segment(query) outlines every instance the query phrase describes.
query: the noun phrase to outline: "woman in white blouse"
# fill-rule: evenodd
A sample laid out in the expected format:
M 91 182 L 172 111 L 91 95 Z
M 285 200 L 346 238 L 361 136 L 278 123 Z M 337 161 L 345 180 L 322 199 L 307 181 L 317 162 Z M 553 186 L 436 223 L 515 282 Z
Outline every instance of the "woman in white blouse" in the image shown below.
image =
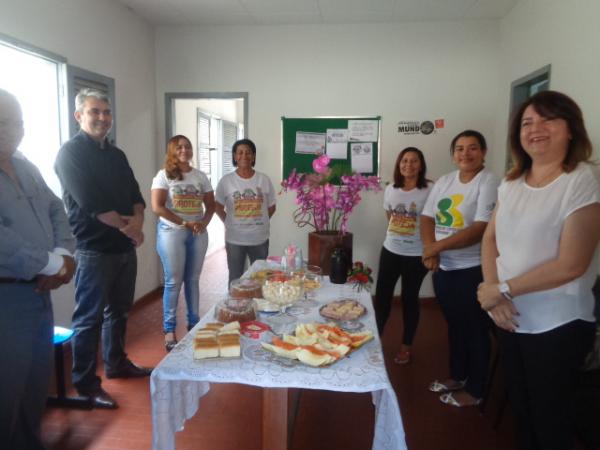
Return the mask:
M 499 188 L 499 202 L 484 236 L 482 252 L 484 281 L 479 288 L 479 302 L 497 324 L 511 402 L 517 421 L 517 449 L 567 450 L 574 447 L 573 403 L 576 374 L 592 344 L 595 331 L 592 288 L 598 266 L 592 262 L 600 235 L 600 189 L 597 168 L 589 163 L 592 147 L 585 128 L 581 111 L 573 100 L 560 92 L 546 91 L 537 94 L 525 102 L 515 114 L 509 130 L 513 167 Z

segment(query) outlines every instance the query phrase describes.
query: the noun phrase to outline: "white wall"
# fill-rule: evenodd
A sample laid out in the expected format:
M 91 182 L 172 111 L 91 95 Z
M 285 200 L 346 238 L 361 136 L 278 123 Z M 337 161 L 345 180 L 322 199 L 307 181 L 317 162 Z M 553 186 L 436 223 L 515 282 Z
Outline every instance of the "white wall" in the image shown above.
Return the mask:
M 563 92 L 572 97 L 582 109 L 586 127 L 594 148 L 594 159 L 600 160 L 600 129 L 597 125 L 600 121 L 600 90 L 598 86 L 598 76 L 600 72 L 600 29 L 597 22 L 600 15 L 600 2 L 593 0 L 575 0 L 567 2 L 556 0 L 521 0 L 501 22 L 501 47 L 500 60 L 501 74 L 500 78 L 501 94 L 498 104 L 496 130 L 496 148 L 506 147 L 506 140 L 509 109 L 510 83 L 546 65 L 551 64 L 550 88 Z M 501 175 L 504 168 L 504 161 L 499 151 L 494 162 L 494 170 Z M 600 274 L 600 257 L 598 257 L 598 270 Z M 600 248 L 596 255 L 600 256 Z
M 574 0 L 567 2 L 559 0 L 521 0 L 500 23 L 501 42 L 500 63 L 500 94 L 497 111 L 496 136 L 496 146 L 506 148 L 506 136 L 509 110 L 510 86 L 512 82 L 546 65 L 551 64 L 551 75 L 550 88 L 563 92 L 572 97 L 582 109 L 588 132 L 595 148 L 595 158 L 600 154 L 600 128 L 596 126 L 600 121 L 600 90 L 598 86 L 598 76 L 600 72 L 600 29 L 597 22 L 600 15 L 600 2 L 593 0 Z M 494 159 L 494 167 L 500 175 L 504 167 L 502 155 L 498 152 L 498 159 Z
M 114 78 L 116 82 L 116 108 L 117 143 L 126 153 L 148 205 L 151 180 L 156 170 L 156 116 L 154 62 L 154 36 L 152 28 L 121 5 L 110 0 L 0 0 L 0 29 L 3 33 L 33 45 L 66 57 L 70 64 Z M 148 208 L 144 230 L 147 240 L 138 251 L 139 264 L 136 292 L 136 299 L 158 286 L 159 265 L 155 249 L 155 217 Z M 69 325 L 73 306 L 73 289 L 72 284 L 54 293 L 55 317 L 57 324 Z
M 499 79 L 499 27 L 497 21 L 473 21 L 402 24 L 376 24 L 313 26 L 158 28 L 156 38 L 157 105 L 162 105 L 165 92 L 209 92 L 240 91 L 249 93 L 249 137 L 258 144 L 257 169 L 267 173 L 276 185 L 281 181 L 281 116 L 292 117 L 382 115 L 381 158 L 381 177 L 388 181 L 392 178 L 393 166 L 398 152 L 407 145 L 417 145 L 425 152 L 433 179 L 453 169 L 447 148 L 453 135 L 465 128 L 479 129 L 493 142 Z M 386 226 L 381 194 L 367 193 L 350 220 L 350 229 L 354 234 L 354 259 L 361 259 L 376 268 Z M 271 253 L 279 253 L 288 242 L 295 242 L 307 249 L 307 231 L 298 229 L 292 222 L 293 194 L 278 196 L 277 212 L 272 220 Z M 445 118 L 447 127 L 436 135 L 411 137 L 398 134 L 395 127 L 400 120 L 421 120 Z M 158 107 L 159 133 L 164 133 L 164 112 Z M 421 295 L 432 295 L 431 287 L 427 283 Z

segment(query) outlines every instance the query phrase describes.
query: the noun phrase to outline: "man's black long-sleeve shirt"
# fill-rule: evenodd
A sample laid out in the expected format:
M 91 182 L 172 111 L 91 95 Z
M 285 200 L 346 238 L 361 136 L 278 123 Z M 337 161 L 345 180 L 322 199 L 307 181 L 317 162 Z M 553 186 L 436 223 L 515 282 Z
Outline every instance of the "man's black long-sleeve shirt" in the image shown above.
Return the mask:
M 77 248 L 81 250 L 90 250 L 106 253 L 121 253 L 131 250 L 134 246 L 130 239 L 118 230 L 99 221 L 97 215 L 113 210 L 122 215 L 134 215 L 134 204 L 146 205 L 132 170 L 123 151 L 105 141 L 104 149 L 85 132 L 81 131 L 61 147 L 55 163 L 55 170 L 62 184 L 64 201 L 67 208 L 69 222 L 77 241 Z

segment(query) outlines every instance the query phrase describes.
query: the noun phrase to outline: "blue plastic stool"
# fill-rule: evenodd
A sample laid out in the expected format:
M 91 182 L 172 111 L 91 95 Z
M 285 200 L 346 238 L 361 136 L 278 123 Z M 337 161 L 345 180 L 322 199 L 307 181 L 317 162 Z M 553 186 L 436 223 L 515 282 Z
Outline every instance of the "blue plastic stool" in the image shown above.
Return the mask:
M 87 409 L 92 409 L 92 404 L 89 398 L 85 397 L 67 397 L 65 385 L 64 361 L 63 344 L 69 342 L 73 335 L 73 330 L 57 326 L 55 326 L 53 338 L 55 365 L 56 391 L 57 395 L 48 397 L 47 402 L 47 406 Z

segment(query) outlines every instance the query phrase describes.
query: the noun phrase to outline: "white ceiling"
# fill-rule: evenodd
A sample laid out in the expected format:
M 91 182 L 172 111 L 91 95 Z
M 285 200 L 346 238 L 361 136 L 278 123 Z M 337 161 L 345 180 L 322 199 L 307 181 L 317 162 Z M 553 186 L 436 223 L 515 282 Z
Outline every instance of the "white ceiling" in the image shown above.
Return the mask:
M 519 0 L 118 0 L 124 5 L 154 25 L 264 25 L 396 22 L 431 21 L 470 19 L 498 19 L 504 17 Z

